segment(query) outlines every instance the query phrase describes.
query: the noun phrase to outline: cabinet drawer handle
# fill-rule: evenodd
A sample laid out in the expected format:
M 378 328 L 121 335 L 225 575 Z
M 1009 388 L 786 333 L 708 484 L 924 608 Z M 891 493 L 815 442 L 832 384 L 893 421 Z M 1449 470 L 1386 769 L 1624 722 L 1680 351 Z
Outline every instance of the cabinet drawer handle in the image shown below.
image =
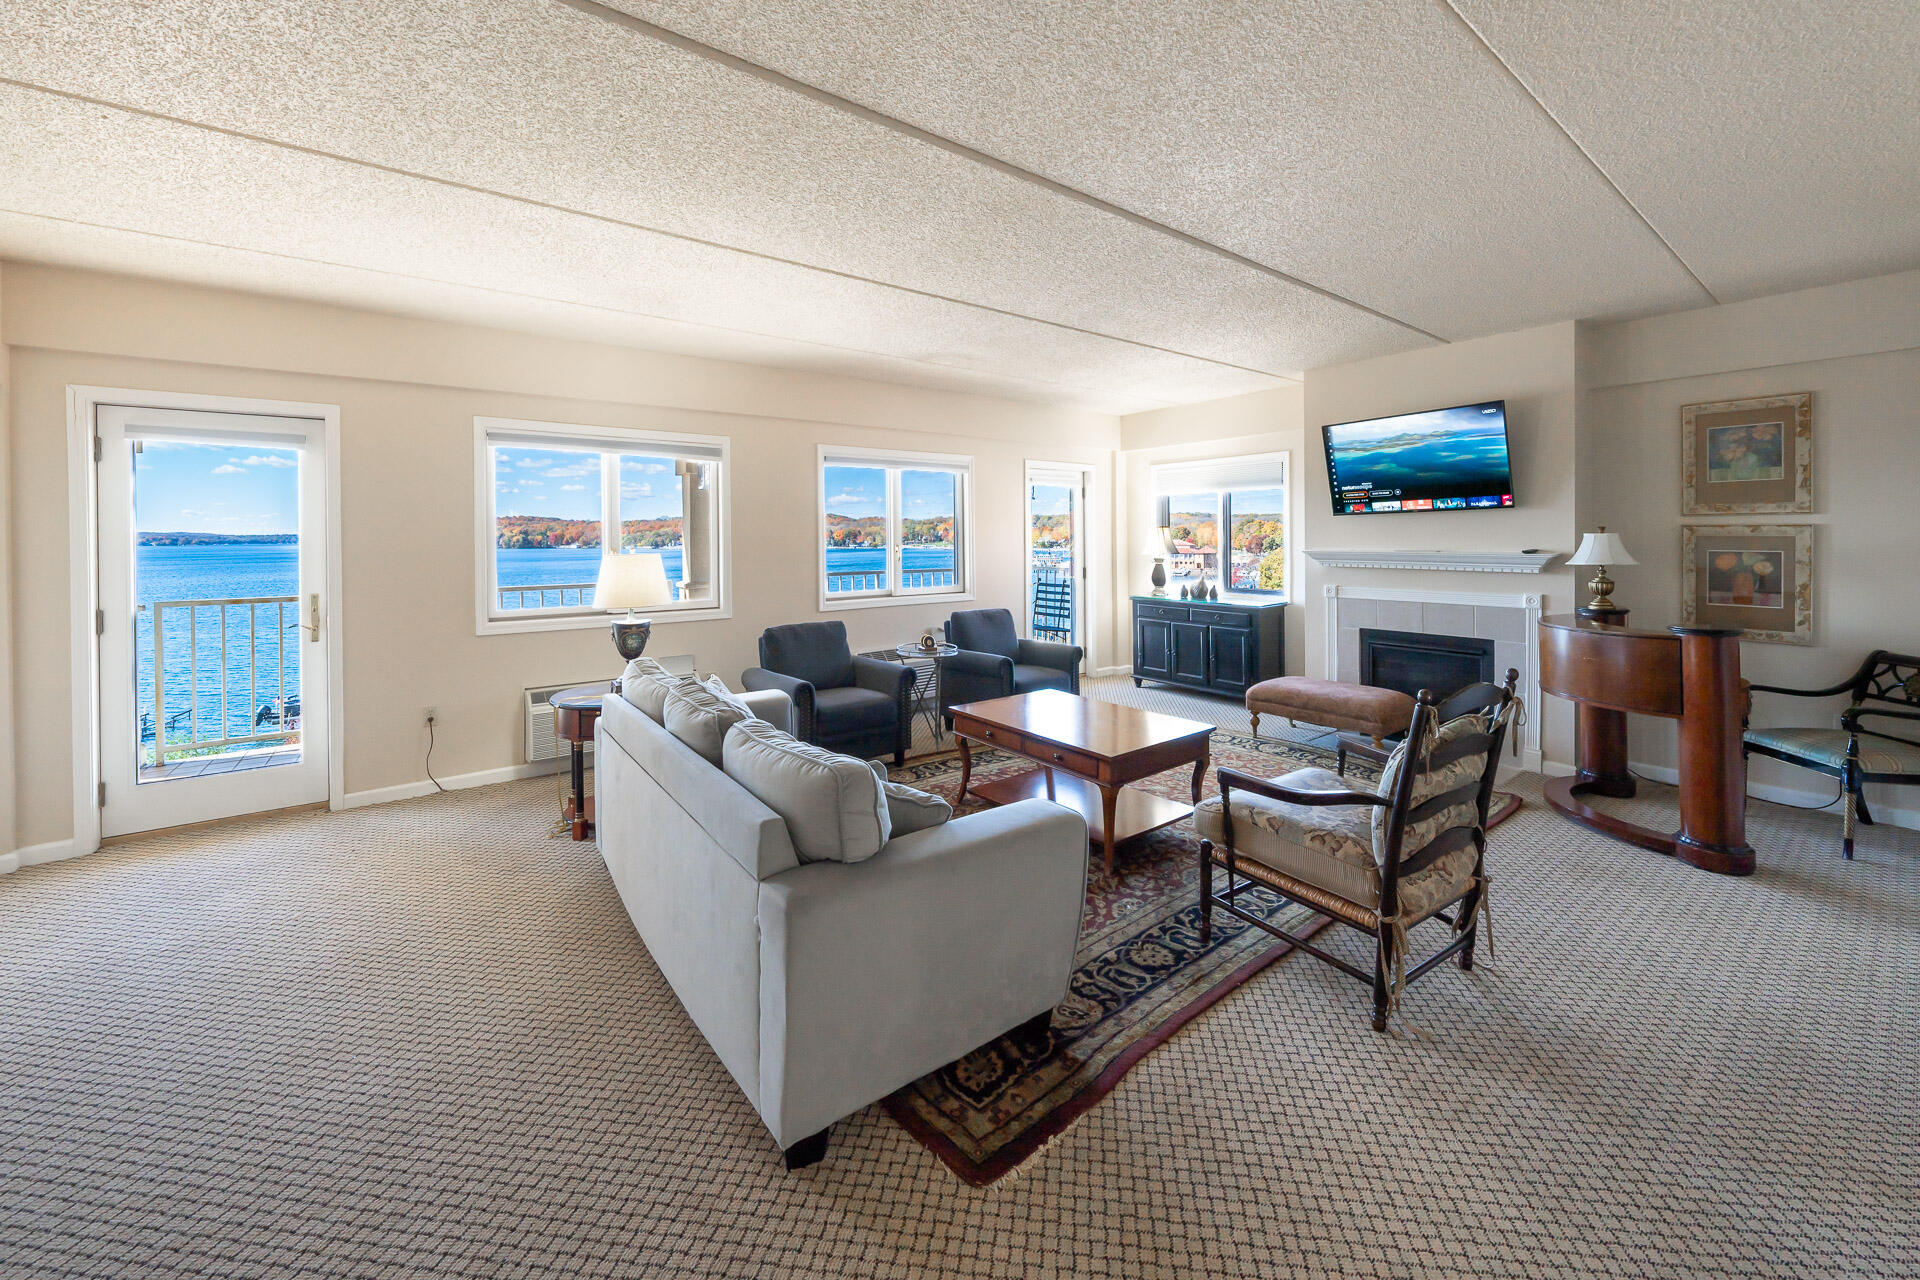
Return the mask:
M 994 733 L 990 730 L 983 730 L 981 735 L 983 739 L 990 740 L 994 738 Z
M 1056 762 L 1063 762 L 1065 758 L 1060 752 L 1052 752 L 1052 759 Z

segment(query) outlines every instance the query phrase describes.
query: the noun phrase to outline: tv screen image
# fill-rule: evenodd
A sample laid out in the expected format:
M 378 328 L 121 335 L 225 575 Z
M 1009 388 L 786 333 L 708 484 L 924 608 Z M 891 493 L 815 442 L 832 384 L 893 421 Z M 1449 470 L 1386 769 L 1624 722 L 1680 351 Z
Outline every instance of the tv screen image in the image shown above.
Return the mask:
M 1504 400 L 1323 426 L 1334 514 L 1357 514 L 1512 507 L 1513 499 Z

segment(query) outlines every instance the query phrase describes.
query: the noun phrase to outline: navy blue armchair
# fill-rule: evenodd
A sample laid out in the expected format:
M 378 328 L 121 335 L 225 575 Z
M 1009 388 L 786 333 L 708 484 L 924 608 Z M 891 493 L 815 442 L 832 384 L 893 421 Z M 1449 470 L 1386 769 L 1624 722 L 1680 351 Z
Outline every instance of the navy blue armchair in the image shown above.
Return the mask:
M 742 684 L 746 690 L 779 689 L 793 700 L 793 736 L 834 751 L 869 759 L 891 753 L 896 766 L 904 763 L 911 739 L 911 696 L 916 673 L 910 666 L 852 654 L 843 622 L 833 621 L 783 625 L 766 629 L 759 641 L 760 666 L 743 671 Z
M 965 703 L 1052 688 L 1078 694 L 1083 649 L 1077 645 L 1019 639 L 1010 611 L 1003 609 L 981 609 L 955 612 L 945 625 L 946 637 L 960 652 L 939 658 L 940 710 L 947 727 L 951 728 L 950 707 Z

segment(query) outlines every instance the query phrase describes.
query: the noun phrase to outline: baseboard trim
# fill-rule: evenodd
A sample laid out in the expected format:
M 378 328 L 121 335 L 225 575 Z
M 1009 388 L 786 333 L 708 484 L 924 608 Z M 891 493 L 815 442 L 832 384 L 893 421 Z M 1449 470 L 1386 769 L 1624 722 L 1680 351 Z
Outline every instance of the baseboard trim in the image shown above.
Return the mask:
M 1821 805 L 1832 799 L 1830 792 L 1806 790 L 1774 784 L 1749 784 L 1749 794 L 1752 798 L 1803 808 Z M 1905 829 L 1920 830 L 1920 810 L 1896 807 L 1884 800 L 1872 783 L 1867 787 L 1867 801 L 1876 822 Z M 1630 761 L 1629 769 L 1634 773 L 1654 781 L 1672 785 L 1678 785 L 1679 775 L 1676 767 Z M 1541 771 L 1549 776 L 1571 776 L 1576 772 L 1575 767 L 1559 762 L 1547 762 Z M 1832 811 L 1838 817 L 1839 806 L 1835 805 Z
M 20 864 L 17 851 L 4 854 L 0 854 L 0 876 L 17 870 Z
M 7 857 L 13 859 L 13 867 L 7 867 L 0 863 L 0 870 L 9 870 L 69 859 L 91 850 L 77 849 L 73 839 L 69 838 L 20 848 Z
M 439 785 L 448 790 L 460 790 L 557 773 L 560 761 L 545 761 L 515 765 L 440 778 Z M 345 794 L 342 809 L 352 809 L 395 802 L 432 794 L 437 790 L 434 783 L 426 779 Z

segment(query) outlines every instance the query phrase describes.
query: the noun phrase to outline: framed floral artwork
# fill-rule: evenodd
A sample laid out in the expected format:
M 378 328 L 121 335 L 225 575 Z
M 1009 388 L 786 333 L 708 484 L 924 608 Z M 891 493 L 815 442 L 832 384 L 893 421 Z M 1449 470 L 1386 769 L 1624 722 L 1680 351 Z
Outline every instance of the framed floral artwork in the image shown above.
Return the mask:
M 1813 511 L 1811 462 L 1812 392 L 1787 395 L 1686 405 L 1681 410 L 1683 445 L 1683 515 L 1809 513 Z
M 1747 640 L 1802 645 L 1812 644 L 1813 525 L 1696 525 L 1683 527 L 1683 621 L 1685 625 L 1739 627 Z

